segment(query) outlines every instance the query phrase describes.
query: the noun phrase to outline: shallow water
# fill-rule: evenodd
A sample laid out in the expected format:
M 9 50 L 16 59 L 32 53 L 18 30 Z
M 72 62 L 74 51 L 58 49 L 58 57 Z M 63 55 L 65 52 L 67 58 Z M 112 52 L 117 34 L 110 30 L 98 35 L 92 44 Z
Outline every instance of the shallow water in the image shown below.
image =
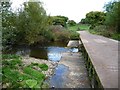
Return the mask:
M 61 58 L 61 54 L 64 52 L 74 52 L 78 51 L 77 48 L 71 48 L 73 49 L 67 48 L 66 47 L 66 43 L 60 42 L 52 42 L 54 43 L 50 43 L 43 45 L 42 46 L 38 44 L 38 45 L 30 47 L 20 46 L 15 47 L 13 48 L 9 51 L 7 53 L 15 54 L 25 56 L 29 55 L 28 56 L 36 58 L 49 60 L 54 61 L 55 61 L 55 62 L 60 60 Z
M 60 64 L 56 67 L 56 68 L 54 72 L 56 73 L 49 79 L 50 87 L 60 88 L 64 88 L 65 86 L 64 87 L 65 83 L 65 82 L 67 78 L 66 74 L 69 72 L 69 68 L 67 66 Z
M 60 43 L 61 42 L 57 43 L 56 42 L 54 43 L 50 43 L 46 45 L 43 46 L 39 45 L 31 47 L 23 47 L 25 46 L 16 47 L 13 49 L 11 49 L 10 53 L 16 54 L 18 55 L 22 55 L 24 56 L 29 55 L 30 57 L 34 57 L 36 58 L 50 60 L 56 62 L 58 62 L 61 58 L 63 52 L 78 52 L 78 48 L 66 48 L 67 45 L 66 44 L 62 42 Z M 54 75 L 50 78 L 48 79 L 44 82 L 49 82 L 51 88 L 53 85 L 56 88 L 63 88 L 65 87 L 64 85 L 66 84 L 64 84 L 66 80 L 66 75 L 68 71 L 69 73 L 69 68 L 66 66 L 61 64 L 57 64 L 59 65 L 55 68 Z

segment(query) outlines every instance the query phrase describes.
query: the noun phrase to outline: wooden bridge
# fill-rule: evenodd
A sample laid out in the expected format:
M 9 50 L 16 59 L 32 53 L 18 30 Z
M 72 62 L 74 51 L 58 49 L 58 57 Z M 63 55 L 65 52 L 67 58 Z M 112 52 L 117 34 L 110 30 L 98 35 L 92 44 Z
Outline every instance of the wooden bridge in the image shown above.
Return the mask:
M 118 88 L 118 44 L 119 42 L 115 40 L 103 37 L 104 36 L 95 35 L 88 33 L 90 32 L 84 31 L 80 31 L 77 33 L 80 33 L 80 39 L 82 43 L 82 48 L 81 46 L 83 54 L 83 55 L 86 61 L 86 65 L 88 72 L 88 73 L 91 83 L 92 88 Z

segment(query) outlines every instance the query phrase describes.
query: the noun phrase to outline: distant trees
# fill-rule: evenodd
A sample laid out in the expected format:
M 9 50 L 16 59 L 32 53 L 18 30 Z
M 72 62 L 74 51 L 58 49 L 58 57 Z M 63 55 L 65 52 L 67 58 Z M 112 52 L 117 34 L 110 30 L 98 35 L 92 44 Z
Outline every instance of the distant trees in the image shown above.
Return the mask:
M 81 20 L 79 23 L 84 24 L 88 24 L 90 22 L 86 21 L 88 20 L 84 18 L 82 19 Z
M 105 10 L 105 12 L 96 11 L 92 11 L 86 14 L 86 18 L 82 19 L 81 19 L 80 23 L 86 24 L 90 24 L 90 26 L 91 24 L 90 29 L 96 28 L 95 27 L 100 25 L 104 25 L 110 28 L 109 29 L 109 30 L 119 33 L 120 33 L 120 1 L 112 1 L 114 2 L 110 2 L 104 6 Z
M 96 11 L 92 11 L 86 14 L 86 18 L 81 20 L 81 23 L 86 23 L 91 24 L 91 28 L 90 26 L 91 29 L 98 25 L 100 25 L 104 24 L 106 14 L 104 12 Z
M 72 26 L 76 25 L 76 22 L 73 20 L 69 20 L 68 23 L 68 25 Z
M 68 26 L 67 25 L 68 17 L 62 16 L 51 16 L 52 24 L 53 25 L 62 25 L 64 27 Z

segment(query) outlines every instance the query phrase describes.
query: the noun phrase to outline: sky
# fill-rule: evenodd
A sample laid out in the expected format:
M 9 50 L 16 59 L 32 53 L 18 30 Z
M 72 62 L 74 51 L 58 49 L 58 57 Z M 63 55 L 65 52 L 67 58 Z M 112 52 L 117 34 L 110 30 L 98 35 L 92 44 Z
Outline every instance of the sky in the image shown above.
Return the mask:
M 69 18 L 71 20 L 73 20 L 77 22 L 81 22 L 79 21 L 83 18 L 85 18 L 86 13 L 87 13 L 91 11 L 104 11 L 104 8 L 103 8 L 105 4 L 111 1 L 112 0 L 39 0 L 43 2 L 43 6 L 47 13 L 47 15 L 55 16 L 58 15 L 65 16 Z M 11 0 L 13 3 L 12 7 L 14 8 L 17 7 L 25 1 L 28 1 L 26 0 Z

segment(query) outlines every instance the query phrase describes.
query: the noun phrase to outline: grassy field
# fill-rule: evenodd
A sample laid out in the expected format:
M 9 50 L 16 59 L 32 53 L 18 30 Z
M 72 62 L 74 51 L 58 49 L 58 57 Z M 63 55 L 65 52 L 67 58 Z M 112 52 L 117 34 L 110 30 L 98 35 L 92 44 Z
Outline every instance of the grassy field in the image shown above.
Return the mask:
M 104 25 L 96 26 L 97 27 L 93 29 L 89 29 L 90 25 L 84 24 L 78 24 L 74 26 L 68 26 L 68 29 L 72 31 L 82 30 L 86 30 L 93 34 L 95 34 L 103 36 L 117 40 L 119 40 L 120 42 L 120 34 L 114 32 L 110 32 L 109 29 L 107 29 Z
M 78 24 L 74 26 L 68 26 L 68 29 L 71 30 L 77 31 L 78 30 L 89 30 L 89 25 L 83 24 Z

